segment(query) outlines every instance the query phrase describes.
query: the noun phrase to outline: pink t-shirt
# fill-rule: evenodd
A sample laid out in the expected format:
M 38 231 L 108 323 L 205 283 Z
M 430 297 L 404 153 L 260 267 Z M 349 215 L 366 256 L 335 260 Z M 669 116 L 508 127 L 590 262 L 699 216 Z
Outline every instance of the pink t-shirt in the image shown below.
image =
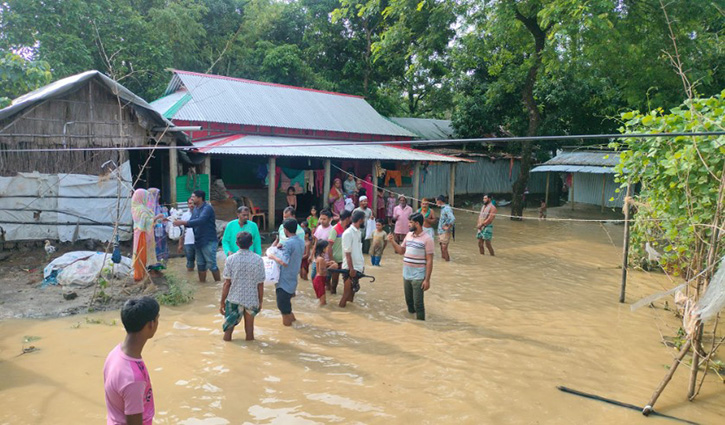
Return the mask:
M 328 240 L 328 237 L 330 232 L 333 228 L 333 226 L 329 226 L 326 228 L 321 225 L 318 225 L 313 235 L 318 241 L 324 240 Z
M 126 415 L 131 415 L 143 413 L 143 424 L 152 424 L 153 418 L 155 412 L 152 389 L 149 375 L 144 360 L 130 357 L 123 352 L 119 343 L 109 354 L 104 365 L 104 384 L 107 409 L 107 425 L 119 425 L 126 424 Z
M 404 209 L 398 204 L 393 211 L 393 219 L 396 220 L 395 223 L 394 234 L 406 234 L 410 232 L 409 225 L 409 218 L 412 213 L 412 208 L 407 204 Z

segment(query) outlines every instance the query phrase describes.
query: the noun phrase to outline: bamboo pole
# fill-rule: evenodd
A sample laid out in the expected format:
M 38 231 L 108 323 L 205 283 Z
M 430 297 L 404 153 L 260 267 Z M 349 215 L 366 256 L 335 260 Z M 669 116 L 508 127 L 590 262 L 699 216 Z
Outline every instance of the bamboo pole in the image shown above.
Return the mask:
M 624 304 L 625 300 L 627 274 L 630 233 L 630 198 L 632 190 L 632 185 L 628 184 L 624 202 L 624 242 L 623 247 L 622 270 L 622 274 L 620 291 L 619 302 Z
M 602 174 L 602 183 L 601 202 L 601 211 L 603 214 L 605 207 L 605 196 L 606 178 L 607 174 Z
M 276 227 L 275 216 L 275 208 L 276 186 L 276 158 L 270 156 L 268 166 L 268 179 L 269 183 L 268 188 L 268 217 L 269 229 L 273 231 Z
M 549 192 L 550 173 L 551 172 L 547 172 L 546 175 L 546 179 L 545 198 L 545 203 L 547 206 L 548 208 Z
M 649 401 L 642 411 L 643 415 L 648 416 L 652 411 L 657 400 L 671 379 L 683 359 L 688 352 L 691 346 L 691 341 L 688 339 L 686 343 L 682 347 L 676 358 L 674 360 L 669 370 L 652 395 Z

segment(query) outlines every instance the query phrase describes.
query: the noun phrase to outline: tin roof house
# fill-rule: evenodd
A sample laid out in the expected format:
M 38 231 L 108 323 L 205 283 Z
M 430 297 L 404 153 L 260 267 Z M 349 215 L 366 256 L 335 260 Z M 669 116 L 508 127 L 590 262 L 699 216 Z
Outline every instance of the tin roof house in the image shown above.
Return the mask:
M 361 178 L 370 175 L 379 177 L 373 181 L 397 193 L 412 185 L 413 198 L 418 198 L 420 163 L 439 162 L 454 163 L 466 161 L 457 158 L 383 143 L 412 141 L 416 135 L 382 116 L 360 96 L 186 71 L 174 70 L 164 97 L 152 102 L 153 107 L 177 126 L 194 126 L 202 128 L 189 133 L 193 146 L 190 150 L 204 155 L 203 163 L 196 170 L 198 177 L 190 176 L 191 168 L 178 167 L 176 202 L 183 202 L 187 193 L 182 187 L 191 187 L 190 177 L 202 182 L 206 178 L 222 180 L 227 191 L 240 198 L 247 199 L 267 214 L 270 229 L 275 225 L 277 206 L 284 202 L 285 193 L 289 187 L 295 187 L 301 217 L 306 215 L 310 207 L 327 205 L 330 188 L 334 178 L 344 179 L 349 173 Z

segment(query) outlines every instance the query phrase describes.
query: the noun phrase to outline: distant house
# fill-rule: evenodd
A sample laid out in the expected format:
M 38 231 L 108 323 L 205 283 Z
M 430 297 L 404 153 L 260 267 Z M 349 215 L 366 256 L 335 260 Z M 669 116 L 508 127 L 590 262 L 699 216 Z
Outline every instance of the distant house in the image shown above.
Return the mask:
M 345 178 L 348 172 L 363 179 L 368 174 L 376 176 L 375 182 L 391 191 L 400 192 L 407 188 L 418 194 L 419 188 L 414 177 L 420 171 L 422 163 L 444 162 L 451 163 L 464 162 L 457 158 L 382 143 L 415 140 L 415 134 L 381 116 L 362 97 L 344 94 L 222 76 L 175 70 L 164 96 L 151 104 L 177 126 L 201 126 L 203 130 L 190 132 L 195 152 L 207 155 L 203 167 L 183 167 L 177 180 L 177 202 L 183 202 L 185 193 L 182 189 L 195 174 L 200 178 L 219 178 L 235 197 L 245 198 L 266 216 L 272 228 L 285 201 L 285 192 L 289 186 L 295 187 L 298 195 L 299 216 L 306 216 L 311 205 L 322 206 L 328 204 L 328 195 L 333 178 Z
M 120 238 L 127 239 L 131 237 L 130 199 L 133 182 L 138 179 L 141 186 L 153 185 L 163 190 L 169 186 L 164 180 L 164 167 L 168 162 L 168 151 L 153 154 L 148 150 L 133 150 L 158 145 L 164 146 L 188 143 L 185 135 L 146 102 L 99 71 L 89 71 L 59 80 L 14 100 L 10 106 L 0 110 L 0 228 L 0 233 L 3 241 L 36 240 L 48 239 L 66 241 L 82 239 L 111 240 L 115 223 L 120 220 Z M 140 175 L 141 166 L 148 158 L 148 165 Z
M 520 157 L 503 152 L 499 149 L 488 152 L 474 151 L 462 149 L 459 144 L 453 145 L 437 144 L 433 146 L 413 143 L 413 146 L 426 151 L 469 160 L 468 164 L 461 164 L 453 171 L 449 165 L 435 164 L 425 167 L 421 174 L 421 197 L 434 197 L 441 194 L 449 195 L 452 189 L 457 195 L 504 194 L 513 194 L 513 184 L 520 174 Z M 418 136 L 420 140 L 449 140 L 457 138 L 450 120 L 394 117 L 390 119 Z M 543 194 L 546 190 L 546 181 L 538 175 L 533 175 L 530 179 L 528 186 L 530 194 Z M 451 187 L 451 177 L 453 173 L 456 187 Z
M 619 162 L 619 153 L 610 151 L 578 151 L 576 152 L 563 152 L 546 162 L 532 169 L 531 172 L 540 175 L 546 175 L 547 182 L 551 179 L 562 181 L 568 193 L 568 200 L 573 207 L 577 203 L 581 203 L 601 206 L 602 210 L 607 207 L 623 207 L 624 192 L 617 192 L 621 184 L 614 182 L 615 172 L 614 168 Z

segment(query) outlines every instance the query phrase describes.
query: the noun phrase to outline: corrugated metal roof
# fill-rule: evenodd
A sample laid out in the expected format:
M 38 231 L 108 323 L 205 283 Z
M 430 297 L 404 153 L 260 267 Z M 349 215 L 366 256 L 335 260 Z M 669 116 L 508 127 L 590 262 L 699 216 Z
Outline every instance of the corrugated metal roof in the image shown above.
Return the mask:
M 615 172 L 614 167 L 585 166 L 575 165 L 545 165 L 538 166 L 532 169 L 531 172 L 565 172 L 570 173 L 574 172 L 578 173 L 599 174 L 614 174 Z
M 10 106 L 0 110 L 0 120 L 9 118 L 43 101 L 64 95 L 77 89 L 91 79 L 95 79 L 110 90 L 113 94 L 117 94 L 122 100 L 130 105 L 149 122 L 149 129 L 156 127 L 173 127 L 173 123 L 164 117 L 150 104 L 123 86 L 99 71 L 91 70 L 61 79 L 15 99 Z M 183 132 L 174 130 L 170 128 L 169 131 L 173 131 L 178 139 L 182 141 L 187 141 L 187 137 Z
M 453 129 L 451 120 L 430 119 L 420 118 L 398 117 L 389 117 L 392 121 L 421 137 L 424 140 L 438 140 L 454 138 L 455 131 Z
M 252 135 L 234 135 L 197 142 L 193 146 L 202 153 L 211 154 L 292 157 L 322 158 L 329 159 L 418 161 L 439 162 L 471 162 L 463 159 L 407 148 L 375 144 L 357 144 L 347 141 L 338 141 Z
M 380 135 L 416 137 L 413 133 L 384 118 L 361 97 L 349 95 L 235 78 L 176 70 L 165 94 L 173 94 L 183 87 L 191 94 L 191 99 L 179 108 L 171 117 L 178 120 L 205 121 L 232 124 L 253 125 Z M 153 103 L 162 114 L 166 114 L 171 106 L 163 98 Z
M 619 152 L 603 151 L 578 151 L 576 152 L 562 152 L 555 157 L 545 162 L 543 165 L 580 165 L 587 166 L 610 167 L 616 166 L 619 162 Z

